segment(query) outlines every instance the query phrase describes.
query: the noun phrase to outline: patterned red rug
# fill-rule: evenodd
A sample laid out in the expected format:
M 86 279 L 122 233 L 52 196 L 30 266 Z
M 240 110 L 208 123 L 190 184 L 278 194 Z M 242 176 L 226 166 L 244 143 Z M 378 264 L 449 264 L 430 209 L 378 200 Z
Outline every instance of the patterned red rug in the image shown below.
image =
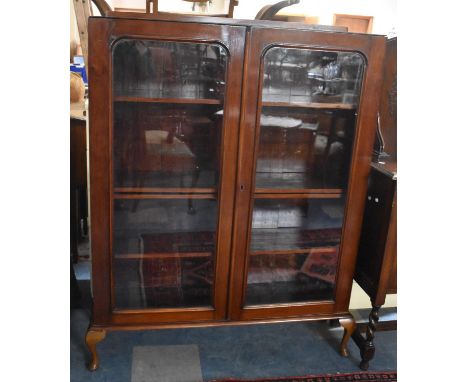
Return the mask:
M 333 374 L 313 375 L 294 377 L 271 378 L 261 379 L 231 379 L 215 380 L 210 382 L 355 382 L 397 382 L 397 372 L 358 372 L 356 373 Z

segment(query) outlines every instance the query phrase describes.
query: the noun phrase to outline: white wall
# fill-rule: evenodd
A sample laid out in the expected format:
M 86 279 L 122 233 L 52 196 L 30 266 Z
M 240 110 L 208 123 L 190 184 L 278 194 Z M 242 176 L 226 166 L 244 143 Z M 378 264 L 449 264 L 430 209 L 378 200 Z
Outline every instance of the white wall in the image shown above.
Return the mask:
M 350 303 L 350 309 L 371 309 L 371 304 L 369 296 L 362 289 L 355 281 L 353 285 Z M 397 307 L 397 294 L 386 295 L 385 305 L 384 303 L 383 307 Z

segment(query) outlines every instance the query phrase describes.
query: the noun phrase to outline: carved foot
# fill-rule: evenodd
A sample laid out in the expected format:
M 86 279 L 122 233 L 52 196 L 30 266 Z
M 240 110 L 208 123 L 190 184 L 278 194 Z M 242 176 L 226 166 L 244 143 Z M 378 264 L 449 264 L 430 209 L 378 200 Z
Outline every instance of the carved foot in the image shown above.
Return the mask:
M 354 318 L 344 318 L 339 320 L 340 324 L 344 329 L 344 333 L 340 346 L 340 354 L 345 357 L 348 357 L 349 353 L 347 347 L 348 342 L 351 336 L 355 330 L 356 328 L 356 324 Z
M 98 368 L 99 364 L 99 358 L 96 349 L 96 345 L 105 338 L 106 334 L 106 330 L 89 329 L 87 332 L 85 341 L 88 348 L 91 354 L 91 360 L 88 366 L 89 371 L 94 371 Z
M 369 361 L 365 361 L 363 360 L 361 361 L 359 366 L 361 370 L 366 371 L 368 370 L 369 365 Z
M 359 336 L 361 336 L 362 340 L 361 339 L 360 349 L 361 361 L 359 367 L 364 371 L 368 370 L 369 366 L 369 361 L 374 357 L 375 351 L 374 343 L 366 341 L 359 332 Z M 354 339 L 354 334 L 353 337 Z

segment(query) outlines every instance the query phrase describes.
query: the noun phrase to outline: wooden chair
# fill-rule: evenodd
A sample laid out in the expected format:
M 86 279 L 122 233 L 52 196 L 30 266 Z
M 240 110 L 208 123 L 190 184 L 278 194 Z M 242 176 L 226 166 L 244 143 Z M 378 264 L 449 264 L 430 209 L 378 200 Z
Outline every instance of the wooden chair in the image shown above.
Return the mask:
M 282 9 L 289 6 L 300 3 L 300 0 L 284 0 L 277 3 L 271 5 L 267 5 L 262 8 L 261 9 L 257 14 L 255 18 L 257 20 L 274 20 L 274 16 Z
M 80 39 L 80 43 L 85 63 L 85 69 L 87 74 L 88 67 L 87 62 L 88 64 L 88 18 L 93 15 L 93 10 L 91 4 L 91 2 L 95 4 L 101 16 L 103 16 L 107 13 L 113 10 L 105 0 L 74 0 L 74 7 L 79 35 Z
M 158 0 L 146 0 L 146 13 L 155 15 L 162 14 L 172 14 L 169 12 L 160 12 L 158 8 Z M 222 14 L 209 14 L 209 16 L 216 17 L 222 17 L 231 18 L 233 17 L 234 7 L 238 5 L 238 0 L 229 0 L 229 2 L 228 13 Z M 207 0 L 183 0 L 185 1 L 193 3 L 205 3 L 209 1 Z

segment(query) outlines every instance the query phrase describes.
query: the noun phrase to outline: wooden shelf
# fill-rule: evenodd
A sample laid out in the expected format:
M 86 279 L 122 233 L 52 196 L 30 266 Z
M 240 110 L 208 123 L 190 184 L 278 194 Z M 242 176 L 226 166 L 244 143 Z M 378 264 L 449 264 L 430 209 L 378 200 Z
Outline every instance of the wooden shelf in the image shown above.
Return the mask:
M 180 258 L 201 258 L 210 257 L 214 254 L 211 252 L 169 252 L 165 253 L 140 253 L 118 254 L 114 255 L 114 259 L 123 260 L 155 259 Z M 333 245 L 329 246 L 323 246 L 307 248 L 269 250 L 269 249 L 252 251 L 248 254 L 251 256 L 272 255 L 310 254 L 327 252 L 335 253 L 337 249 L 337 245 Z
M 280 250 L 264 250 L 252 251 L 248 254 L 251 256 L 268 255 L 281 255 L 302 254 L 323 253 L 327 252 L 328 253 L 335 253 L 338 246 L 325 246 L 321 247 L 305 248 L 300 249 Z
M 254 199 L 281 199 L 304 198 L 333 199 L 337 199 L 344 196 L 344 189 L 256 189 L 254 193 Z
M 114 259 L 123 260 L 129 260 L 150 259 L 156 259 L 179 258 L 199 258 L 210 257 L 214 254 L 211 252 L 186 252 L 182 253 L 178 252 L 172 253 L 138 253 L 122 254 L 118 254 L 114 255 Z
M 338 199 L 344 196 L 343 190 L 337 189 L 290 189 L 286 190 L 282 189 L 256 189 L 253 196 L 256 199 Z M 166 191 L 160 191 L 157 193 L 153 193 L 150 191 L 136 191 L 122 192 L 114 191 L 114 199 L 217 199 L 217 192 L 204 192 L 188 190 L 174 192 Z
M 216 99 L 187 98 L 165 98 L 149 97 L 127 96 L 114 96 L 114 102 L 121 102 L 144 103 L 148 103 L 181 104 L 208 105 L 221 105 L 222 103 L 220 100 Z
M 135 187 L 114 187 L 114 193 L 163 193 L 167 194 L 171 193 L 186 194 L 212 194 L 216 193 L 216 188 L 175 188 L 153 187 L 145 187 L 141 188 Z
M 139 193 L 116 193 L 113 195 L 114 199 L 217 199 L 217 193 L 208 193 L 204 194 L 200 193 L 190 193 L 184 192 L 186 193 L 164 193 L 166 194 L 161 193 L 157 194 L 145 193 L 137 194 Z
M 332 109 L 351 110 L 356 109 L 356 105 L 345 103 L 316 103 L 318 102 L 311 103 L 307 103 L 275 102 L 271 102 L 263 102 L 262 105 L 264 107 L 284 107 L 301 108 L 324 109 Z

